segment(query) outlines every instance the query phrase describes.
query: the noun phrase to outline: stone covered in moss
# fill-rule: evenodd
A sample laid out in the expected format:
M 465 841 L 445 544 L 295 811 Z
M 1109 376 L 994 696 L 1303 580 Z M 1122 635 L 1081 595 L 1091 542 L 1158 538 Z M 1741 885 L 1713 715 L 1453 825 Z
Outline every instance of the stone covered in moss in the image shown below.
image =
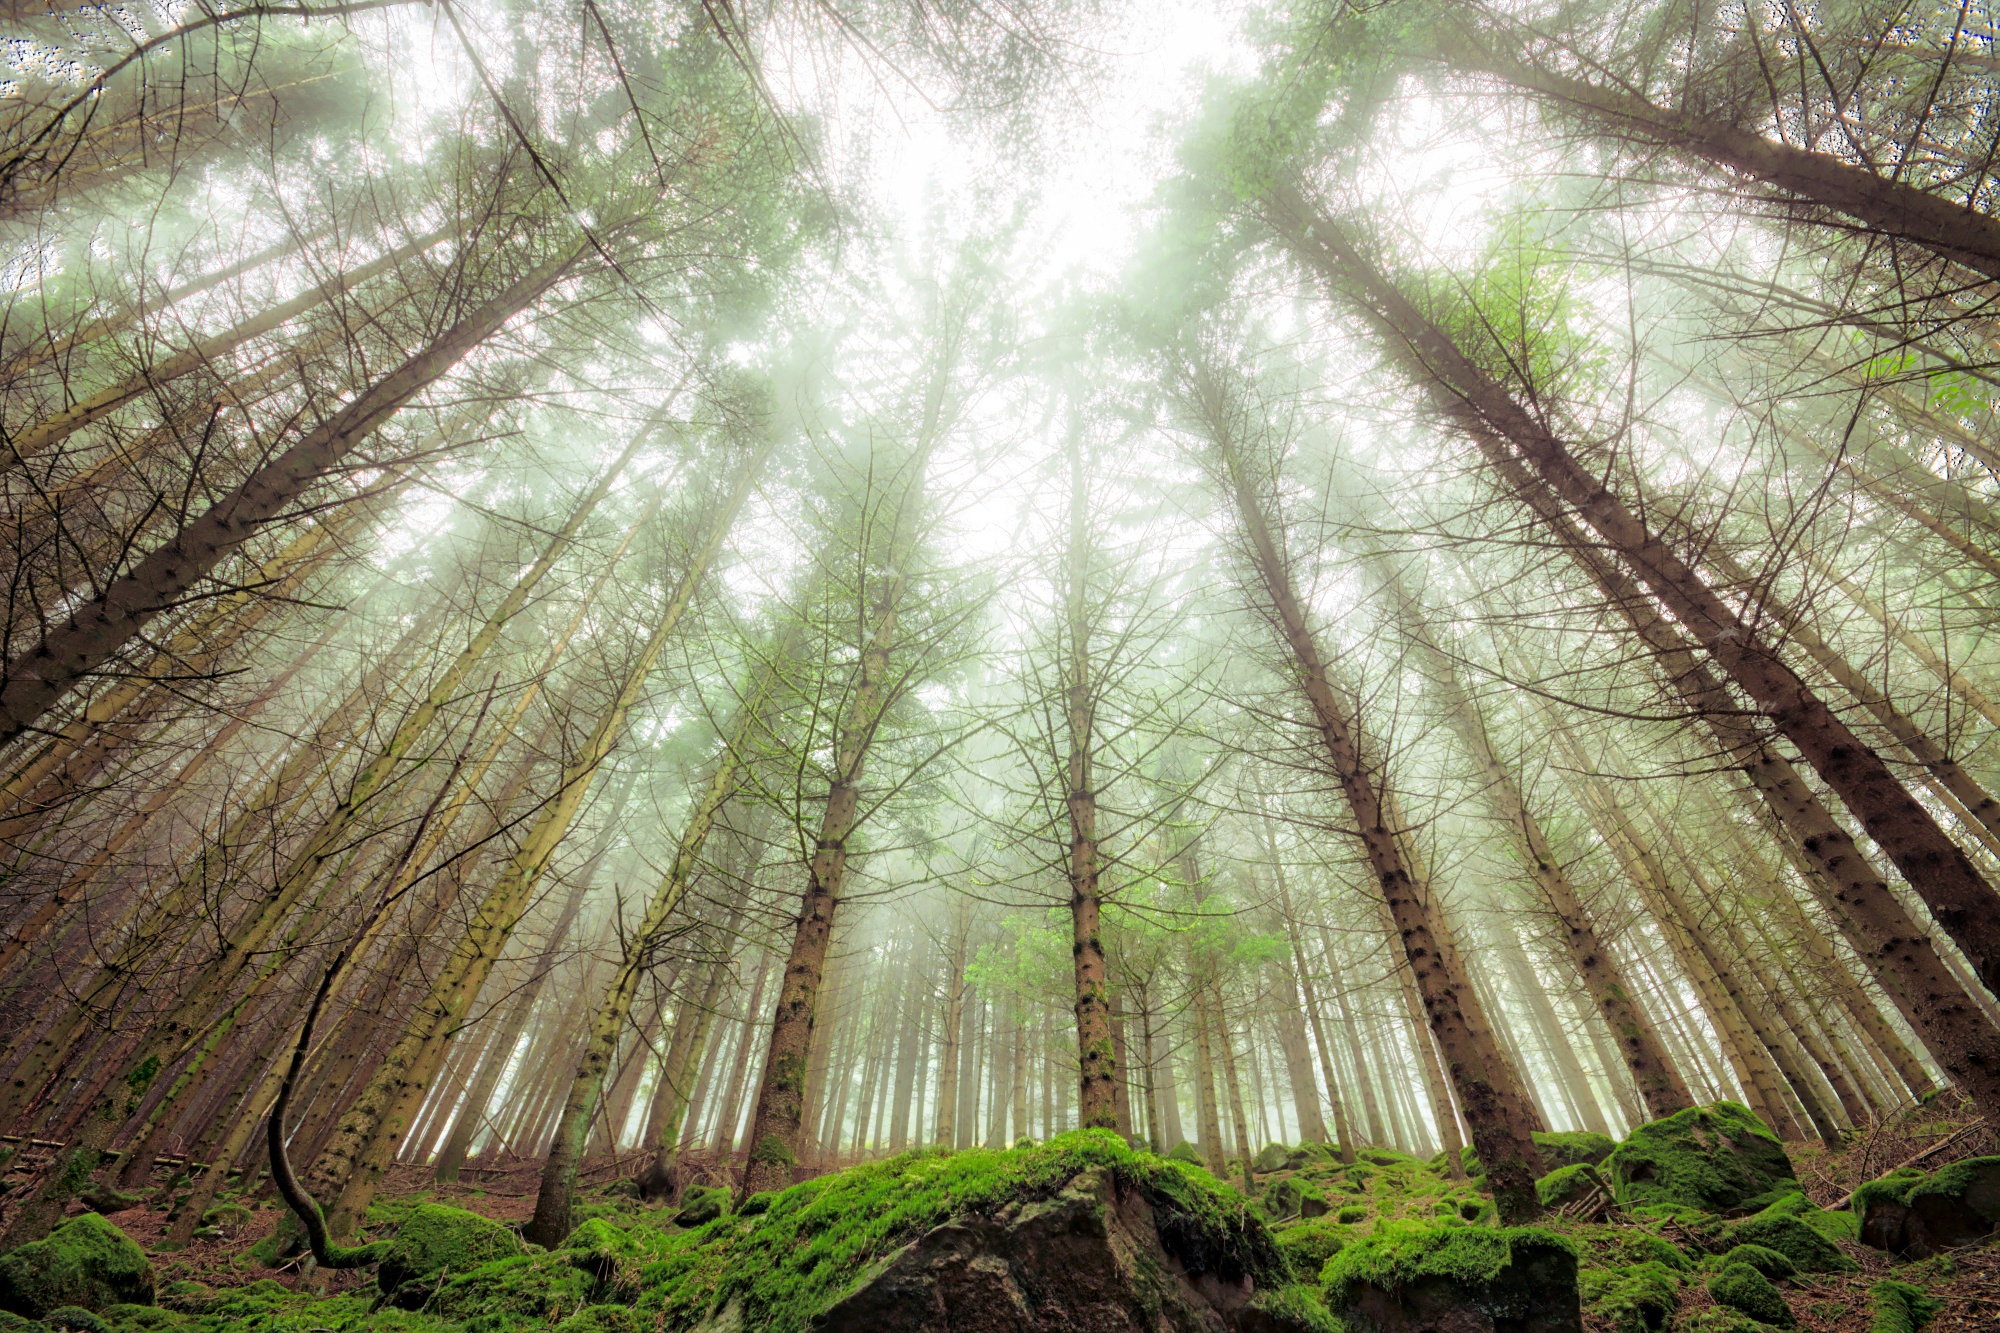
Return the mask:
M 1835 1245 L 1797 1216 L 1767 1211 L 1728 1228 L 1728 1239 L 1735 1244 L 1763 1247 L 1783 1254 L 1800 1272 L 1852 1271 L 1857 1265 L 1841 1253 Z
M 1642 1260 L 1622 1268 L 1586 1268 L 1581 1272 L 1579 1283 L 1581 1297 L 1593 1315 L 1614 1333 L 1663 1333 L 1677 1306 L 1682 1282 L 1677 1270 L 1656 1260 Z
M 1293 1274 L 1301 1281 L 1316 1282 L 1325 1264 L 1345 1246 L 1351 1234 L 1345 1226 L 1323 1219 L 1301 1222 L 1281 1229 L 1276 1233 L 1277 1243 Z
M 520 1254 L 524 1246 L 516 1233 L 500 1223 L 469 1211 L 435 1204 L 423 1204 L 413 1209 L 402 1223 L 378 1267 L 377 1280 L 382 1292 L 395 1293 L 407 1284 L 471 1271 L 491 1262 Z
M 95 1312 L 75 1306 L 63 1306 L 45 1313 L 39 1322 L 52 1333 L 112 1333 L 112 1326 Z
M 1870 1287 L 1871 1326 L 1870 1333 L 1916 1333 L 1941 1309 L 1941 1303 L 1920 1288 L 1894 1279 L 1880 1279 Z
M 1610 1195 L 1610 1189 L 1594 1166 L 1588 1163 L 1577 1163 L 1561 1167 L 1536 1181 L 1537 1194 L 1543 1206 L 1549 1209 L 1559 1209 L 1588 1198 L 1594 1193 Z
M 1629 1232 L 1621 1236 L 1619 1244 L 1624 1257 L 1631 1263 L 1652 1262 L 1661 1264 L 1676 1272 L 1690 1272 L 1695 1264 L 1681 1248 L 1665 1238 L 1643 1230 Z
M 154 1299 L 154 1272 L 142 1248 L 99 1214 L 85 1213 L 54 1228 L 44 1239 L 20 1246 L 0 1258 L 0 1308 L 33 1319 L 62 1306 L 94 1310 L 117 1304 L 151 1304 Z
M 1451 1312 L 1476 1309 L 1488 1324 L 1505 1324 L 1524 1333 L 1576 1333 L 1582 1328 L 1576 1249 L 1565 1237 L 1541 1228 L 1494 1229 L 1445 1224 L 1391 1222 L 1379 1224 L 1371 1235 L 1345 1247 L 1326 1264 L 1322 1277 L 1329 1307 L 1349 1319 L 1382 1327 L 1418 1327 L 1452 1318 Z
M 1785 1327 L 1793 1326 L 1794 1318 L 1782 1295 L 1769 1278 L 1748 1263 L 1733 1263 L 1725 1266 L 1707 1281 L 1708 1294 L 1717 1304 L 1736 1311 L 1762 1323 Z
M 1860 1219 L 1860 1238 L 1871 1246 L 1911 1258 L 1924 1258 L 1944 1248 L 1976 1242 L 2000 1230 L 2000 1156 L 1963 1159 L 1930 1174 L 1903 1170 L 1855 1189 L 1850 1204 Z
M 719 1218 L 727 1211 L 731 1192 L 721 1187 L 696 1187 L 689 1188 L 683 1195 L 681 1207 L 675 1219 L 679 1226 L 691 1228 L 703 1226 Z
M 1798 1188 L 1792 1167 L 1779 1140 L 1748 1109 L 1729 1101 L 1690 1108 L 1637 1128 L 1603 1161 L 1601 1168 L 1623 1206 L 1672 1205 L 1718 1214 L 1757 1209 Z
M 1264 1204 L 1268 1212 L 1275 1218 L 1281 1219 L 1298 1216 L 1302 1213 L 1304 1198 L 1304 1188 L 1295 1176 L 1282 1176 L 1271 1182 L 1264 1192 Z
M 599 1285 L 595 1276 L 559 1253 L 518 1256 L 491 1262 L 458 1276 L 447 1275 L 429 1298 L 425 1310 L 444 1319 L 466 1321 L 469 1329 L 477 1322 L 479 1333 L 508 1333 L 515 1329 L 545 1328 L 593 1303 Z
M 1552 1170 L 1575 1165 L 1599 1166 L 1618 1146 L 1617 1141 L 1603 1134 L 1587 1131 L 1544 1132 L 1535 1130 L 1530 1136 L 1539 1151 L 1545 1166 Z
M 1790 1258 L 1781 1252 L 1755 1243 L 1744 1243 L 1735 1246 L 1720 1258 L 1718 1268 L 1739 1262 L 1748 1264 L 1773 1281 L 1785 1280 L 1794 1276 L 1798 1270 Z
M 1723 1306 L 1713 1306 L 1694 1313 L 1676 1322 L 1674 1333 L 1769 1333 L 1767 1326 L 1733 1309 Z
M 1203 1164 L 1200 1152 L 1194 1145 L 1185 1141 L 1178 1144 L 1168 1153 L 1168 1157 L 1173 1160 L 1199 1166 Z
M 1252 1165 L 1254 1170 L 1261 1173 L 1272 1173 L 1283 1169 L 1287 1166 L 1293 1151 L 1285 1145 L 1273 1142 L 1265 1145 L 1253 1158 Z
M 555 1327 L 554 1333 L 648 1333 L 650 1327 L 626 1305 L 600 1304 L 587 1307 L 566 1319 Z

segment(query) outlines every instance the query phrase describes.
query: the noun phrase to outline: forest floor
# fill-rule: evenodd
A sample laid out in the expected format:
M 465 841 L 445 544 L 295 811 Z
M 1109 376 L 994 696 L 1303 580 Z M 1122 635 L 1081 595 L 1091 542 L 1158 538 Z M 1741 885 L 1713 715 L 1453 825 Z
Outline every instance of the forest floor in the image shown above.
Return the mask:
M 165 1310 L 141 1317 L 135 1307 L 115 1307 L 111 1329 L 257 1330 L 261 1333 L 303 1333 L 307 1330 L 504 1330 L 555 1325 L 586 1298 L 536 1295 L 552 1302 L 530 1324 L 495 1318 L 459 1320 L 433 1306 L 418 1314 L 374 1309 L 375 1283 L 370 1272 L 303 1272 L 301 1260 L 274 1254 L 285 1211 L 273 1201 L 239 1198 L 197 1242 L 178 1252 L 157 1252 L 168 1218 L 160 1208 L 140 1207 L 109 1214 L 108 1219 L 151 1253 Z M 1394 1152 L 1364 1151 L 1358 1168 L 1292 1149 L 1289 1167 L 1258 1174 L 1259 1199 L 1246 1212 L 1268 1221 L 1294 1276 L 1309 1287 L 1324 1254 L 1406 1225 L 1432 1228 L 1455 1211 L 1482 1222 L 1491 1214 L 1472 1182 L 1450 1179 L 1438 1157 L 1427 1163 Z M 1871 1309 L 1870 1287 L 1890 1276 L 1925 1290 L 1940 1303 L 1928 1333 L 1993 1333 L 2000 1328 L 2000 1239 L 1908 1263 L 1844 1237 L 1836 1243 L 1852 1270 L 1798 1274 L 1780 1284 L 1799 1333 L 1884 1333 Z M 1033 1161 L 1066 1150 L 1061 1140 L 1037 1152 L 981 1150 L 858 1166 L 816 1182 L 829 1202 L 846 1191 L 848 1212 L 891 1213 L 895 1218 L 841 1253 L 839 1272 L 858 1273 L 871 1252 L 890 1248 L 973 1197 L 986 1205 L 1014 1184 L 1029 1192 L 1073 1166 L 1038 1167 Z M 643 1330 L 685 1328 L 703 1296 L 642 1292 L 677 1272 L 711 1295 L 721 1267 L 747 1257 L 750 1241 L 724 1240 L 707 1273 L 674 1255 L 706 1242 L 675 1225 L 675 1208 L 641 1202 L 622 1178 L 629 1164 L 604 1162 L 591 1174 L 580 1216 L 598 1218 L 645 1242 L 625 1263 L 627 1288 L 616 1298 L 640 1309 Z M 1632 1239 L 1643 1229 L 1678 1241 L 1698 1259 L 1703 1249 L 1700 1221 L 1645 1219 L 1602 1208 L 1552 1216 L 1546 1224 L 1584 1254 L 1585 1328 L 1591 1333 L 1741 1332 L 1757 1328 L 1715 1310 L 1700 1272 L 1690 1267 L 1679 1281 L 1671 1318 L 1655 1322 L 1603 1298 L 1606 1272 L 1593 1287 L 1589 1265 L 1627 1262 L 1638 1255 Z M 2000 1151 L 1991 1128 L 1946 1113 L 1911 1114 L 1856 1135 L 1837 1153 L 1817 1143 L 1785 1143 L 1800 1189 L 1819 1207 L 1839 1204 L 1853 1188 L 1932 1148 L 1924 1169 Z M 438 1185 L 425 1168 L 397 1168 L 388 1179 L 371 1219 L 386 1235 L 420 1203 L 445 1204 L 517 1228 L 533 1211 L 538 1161 L 471 1167 L 457 1184 Z M 1134 1169 L 1198 1178 L 1210 1201 L 1244 1213 L 1242 1194 L 1197 1170 L 1113 1146 Z M 1318 1185 L 1333 1204 L 1314 1221 L 1283 1221 L 1297 1206 L 1283 1195 L 1288 1176 L 1311 1197 Z M 956 1181 L 919 1199 L 883 1202 L 920 1171 Z

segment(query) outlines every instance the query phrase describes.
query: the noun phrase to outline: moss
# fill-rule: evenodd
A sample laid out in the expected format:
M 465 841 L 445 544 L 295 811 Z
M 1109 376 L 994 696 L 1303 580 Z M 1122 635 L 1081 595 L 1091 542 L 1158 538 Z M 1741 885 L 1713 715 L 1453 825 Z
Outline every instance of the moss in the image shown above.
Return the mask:
M 1773 1281 L 1785 1280 L 1794 1276 L 1798 1271 L 1790 1258 L 1781 1252 L 1752 1242 L 1737 1245 L 1720 1258 L 1718 1269 L 1739 1262 L 1748 1264 Z
M 1756 1215 L 1757 1219 L 1784 1216 L 1795 1217 L 1830 1242 L 1859 1241 L 1861 1217 L 1850 1211 L 1831 1212 L 1817 1207 L 1803 1193 L 1794 1191 L 1781 1196 Z
M 1850 1194 L 1850 1208 L 1857 1218 L 1865 1214 L 1869 1203 L 1874 1200 L 1882 1200 L 1902 1204 L 1912 1189 L 1926 1180 L 1926 1173 L 1914 1168 L 1900 1168 L 1885 1176 L 1863 1183 Z
M 1305 1195 L 1304 1190 L 1296 1177 L 1284 1176 L 1276 1179 L 1267 1187 L 1263 1200 L 1266 1208 L 1273 1217 L 1282 1218 L 1297 1216 L 1302 1210 Z
M 1870 1333 L 1916 1333 L 1941 1309 L 1941 1303 L 1920 1288 L 1894 1279 L 1880 1279 L 1869 1288 L 1869 1299 L 1872 1317 Z
M 692 1187 L 683 1194 L 682 1206 L 676 1216 L 676 1222 L 683 1227 L 701 1227 L 713 1221 L 727 1212 L 731 1192 L 725 1188 Z
M 1268 1291 L 1258 1293 L 1251 1302 L 1251 1308 L 1262 1315 L 1266 1326 L 1305 1333 L 1348 1333 L 1347 1326 L 1329 1311 L 1318 1288 L 1301 1283 L 1294 1283 Z
M 777 1191 L 764 1191 L 747 1196 L 738 1212 L 739 1216 L 748 1217 L 760 1215 L 768 1211 L 777 1196 Z
M 1783 1254 L 1800 1272 L 1833 1272 L 1854 1270 L 1857 1265 L 1840 1252 L 1834 1244 L 1795 1215 L 1767 1212 L 1729 1227 L 1728 1239 L 1735 1244 L 1760 1246 Z
M 1183 1141 L 1178 1144 L 1168 1153 L 1168 1157 L 1173 1160 L 1196 1165 L 1202 1165 L 1202 1159 L 1199 1151 L 1193 1144 Z
M 1714 1306 L 1697 1312 L 1675 1324 L 1675 1333 L 1768 1333 L 1767 1326 L 1735 1310 L 1721 1306 Z
M 1677 1306 L 1682 1283 L 1677 1271 L 1658 1261 L 1644 1260 L 1619 1269 L 1589 1268 L 1580 1273 L 1579 1286 L 1584 1305 L 1614 1333 L 1661 1333 Z
M 1618 1147 L 1618 1142 L 1605 1135 L 1588 1131 L 1543 1132 L 1534 1130 L 1530 1136 L 1539 1151 L 1545 1166 L 1555 1169 L 1578 1165 L 1598 1166 Z
M 1249 1277 L 1259 1286 L 1282 1285 L 1290 1270 L 1273 1237 L 1242 1196 L 1196 1167 L 1138 1152 L 1109 1130 L 1064 1134 L 1035 1149 L 1017 1152 L 974 1149 L 953 1153 L 928 1148 L 801 1183 L 778 1194 L 766 1212 L 754 1217 L 726 1216 L 698 1230 L 671 1237 L 667 1257 L 645 1268 L 637 1310 L 669 1327 L 691 1324 L 712 1310 L 735 1306 L 745 1327 L 781 1333 L 805 1329 L 812 1317 L 851 1288 L 874 1262 L 954 1215 L 991 1215 L 1009 1204 L 1051 1198 L 1076 1176 L 1092 1169 L 1106 1170 L 1149 1200 L 1164 1247 L 1194 1276 L 1213 1272 L 1227 1282 Z
M 1266 1145 L 1255 1155 L 1252 1164 L 1255 1171 L 1262 1173 L 1269 1173 L 1278 1171 L 1287 1167 L 1293 1151 L 1285 1145 L 1273 1142 Z
M 630 1308 L 622 1305 L 601 1304 L 587 1307 L 566 1319 L 555 1328 L 554 1333 L 647 1333 L 648 1327 Z
M 1558 1209 L 1585 1198 L 1597 1190 L 1609 1194 L 1609 1189 L 1594 1166 L 1588 1163 L 1577 1163 L 1561 1167 L 1540 1178 L 1536 1183 L 1537 1196 L 1545 1208 Z
M 1689 1109 L 1636 1128 L 1604 1161 L 1601 1168 L 1624 1206 L 1672 1205 L 1719 1213 L 1762 1205 L 1797 1188 L 1792 1166 L 1777 1138 L 1748 1109 L 1729 1101 Z
M 142 1248 L 99 1214 L 85 1213 L 54 1228 L 44 1239 L 20 1246 L 0 1258 L 0 1307 L 35 1320 L 47 1311 L 68 1306 L 92 1310 L 115 1304 L 151 1304 L 154 1299 L 154 1272 Z
M 1301 1281 L 1315 1281 L 1325 1264 L 1345 1246 L 1351 1233 L 1337 1223 L 1322 1218 L 1285 1227 L 1276 1233 L 1277 1243 L 1293 1274 Z
M 200 1282 L 188 1280 L 177 1280 L 160 1287 L 157 1296 L 160 1305 L 168 1309 L 185 1313 L 202 1313 L 216 1297 L 215 1290 Z
M 187 1322 L 188 1316 L 154 1306 L 119 1305 L 105 1308 L 100 1314 L 120 1333 L 136 1330 L 140 1333 L 177 1327 Z
M 31 1320 L 0 1309 L 0 1333 L 46 1333 L 46 1326 L 35 1320 Z
M 1747 1263 L 1732 1263 L 1708 1279 L 1706 1290 L 1715 1302 L 1763 1323 L 1786 1327 L 1793 1326 L 1794 1318 L 1781 1293 L 1765 1275 Z
M 596 1275 L 570 1262 L 562 1253 L 517 1256 L 492 1262 L 457 1276 L 447 1277 L 430 1297 L 426 1310 L 444 1319 L 471 1320 L 475 1315 L 486 1318 L 485 1333 L 500 1333 L 510 1329 L 548 1326 L 590 1304 L 598 1286 Z
M 1356 1206 L 1342 1207 L 1336 1214 L 1336 1221 L 1343 1223 L 1351 1224 L 1366 1220 L 1369 1216 L 1369 1210 L 1364 1207 Z
M 1381 1167 L 1407 1167 L 1414 1168 L 1422 1165 L 1418 1158 L 1394 1149 L 1371 1147 L 1357 1150 L 1357 1160 Z
M 376 1280 L 382 1291 L 393 1292 L 407 1282 L 443 1275 L 469 1272 L 495 1260 L 520 1254 L 523 1246 L 518 1236 L 503 1224 L 465 1210 L 433 1204 L 421 1204 L 405 1217 L 379 1266 Z
M 1632 1231 L 1619 1236 L 1619 1245 L 1624 1257 L 1632 1263 L 1655 1262 L 1681 1273 L 1692 1271 L 1694 1264 L 1680 1247 L 1660 1236 L 1644 1231 Z
M 1332 1305 L 1346 1306 L 1363 1285 L 1392 1290 L 1431 1277 L 1469 1286 L 1490 1283 L 1515 1261 L 1516 1251 L 1541 1245 L 1577 1256 L 1575 1244 L 1552 1230 L 1535 1227 L 1495 1229 L 1410 1222 L 1384 1222 L 1367 1237 L 1340 1250 L 1321 1275 Z

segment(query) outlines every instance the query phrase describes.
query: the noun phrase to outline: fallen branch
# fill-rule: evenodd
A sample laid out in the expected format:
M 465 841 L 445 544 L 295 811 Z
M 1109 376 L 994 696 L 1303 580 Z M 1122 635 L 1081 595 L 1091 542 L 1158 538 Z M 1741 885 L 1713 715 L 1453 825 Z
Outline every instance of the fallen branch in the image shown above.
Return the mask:
M 1886 1178 L 1896 1172 L 1916 1165 L 1936 1155 L 1973 1132 L 1985 1126 L 1985 1120 L 1981 1118 L 1971 1121 L 1943 1139 L 1919 1152 L 1898 1165 L 1871 1178 L 1867 1183 Z M 1854 1194 L 1860 1187 L 1856 1187 L 1827 1206 L 1827 1211 L 1837 1211 L 1849 1207 Z

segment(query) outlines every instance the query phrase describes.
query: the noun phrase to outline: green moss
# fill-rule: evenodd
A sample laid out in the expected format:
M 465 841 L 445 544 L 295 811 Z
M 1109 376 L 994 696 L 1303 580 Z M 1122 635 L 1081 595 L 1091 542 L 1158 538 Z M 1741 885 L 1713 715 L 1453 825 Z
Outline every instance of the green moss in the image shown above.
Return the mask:
M 1357 1160 L 1381 1167 L 1402 1167 L 1415 1168 L 1422 1165 L 1418 1158 L 1394 1149 L 1372 1147 L 1357 1149 Z
M 1773 1281 L 1785 1280 L 1794 1276 L 1798 1270 L 1789 1257 L 1778 1251 L 1755 1243 L 1746 1243 L 1737 1245 L 1720 1258 L 1717 1269 L 1739 1262 L 1748 1264 Z
M 0 1333 L 46 1333 L 46 1326 L 35 1320 L 31 1320 L 0 1309 Z
M 481 1333 L 503 1333 L 514 1328 L 546 1327 L 592 1303 L 598 1283 L 595 1275 L 570 1262 L 567 1254 L 520 1255 L 485 1264 L 459 1276 L 448 1277 L 429 1298 L 428 1311 L 444 1319 L 470 1321 L 477 1315 L 487 1322 Z
M 1345 1246 L 1351 1233 L 1338 1223 L 1323 1218 L 1298 1223 L 1281 1229 L 1275 1233 L 1278 1246 L 1294 1275 L 1301 1281 L 1315 1281 L 1325 1264 Z
M 782 1191 L 761 1216 L 724 1216 L 706 1227 L 671 1237 L 668 1255 L 645 1269 L 637 1310 L 670 1326 L 691 1324 L 711 1310 L 735 1305 L 746 1328 L 782 1333 L 804 1329 L 812 1317 L 848 1291 L 874 1262 L 954 1215 L 990 1215 L 1009 1204 L 1051 1198 L 1082 1172 L 1101 1168 L 1142 1193 L 1153 1209 L 1163 1245 L 1193 1276 L 1214 1272 L 1230 1282 L 1249 1276 L 1259 1286 L 1282 1285 L 1289 1269 L 1274 1239 L 1240 1194 L 1195 1167 L 1135 1151 L 1114 1133 L 1095 1129 L 1066 1134 L 1028 1151 L 967 1150 L 952 1154 L 929 1148 L 811 1180 Z
M 470 1211 L 433 1204 L 424 1204 L 412 1209 L 402 1222 L 377 1270 L 378 1285 L 385 1292 L 393 1292 L 404 1283 L 435 1276 L 469 1272 L 490 1262 L 522 1253 L 522 1242 L 514 1232 L 502 1224 Z
M 1632 1263 L 1654 1262 L 1681 1273 L 1692 1271 L 1694 1264 L 1680 1247 L 1660 1236 L 1644 1231 L 1627 1231 L 1619 1237 L 1619 1245 L 1624 1257 Z
M 738 1212 L 739 1216 L 748 1217 L 760 1215 L 768 1211 L 777 1196 L 777 1191 L 764 1191 L 747 1196 Z
M 1675 1333 L 1768 1333 L 1767 1326 L 1733 1309 L 1721 1306 L 1714 1306 L 1697 1312 L 1676 1323 Z
M 1257 1172 L 1266 1173 L 1274 1172 L 1285 1168 L 1293 1152 L 1285 1145 L 1273 1142 L 1266 1145 L 1258 1152 L 1253 1160 L 1253 1167 Z
M 188 1322 L 188 1316 L 154 1306 L 130 1305 L 109 1306 L 100 1314 L 120 1333 L 136 1330 L 140 1333 L 177 1327 Z
M 1615 1333 L 1661 1333 L 1678 1305 L 1681 1280 L 1676 1270 L 1658 1261 L 1644 1260 L 1619 1269 L 1586 1268 L 1579 1274 L 1579 1288 L 1585 1307 Z
M 647 1333 L 649 1326 L 627 1306 L 601 1304 L 587 1307 L 566 1319 L 555 1328 L 554 1333 Z
M 1784 1216 L 1795 1217 L 1830 1242 L 1859 1241 L 1860 1216 L 1848 1211 L 1833 1212 L 1818 1208 L 1802 1193 L 1794 1191 L 1783 1195 L 1755 1215 L 1757 1219 Z
M 1865 1215 L 1869 1203 L 1874 1200 L 1882 1200 L 1902 1204 L 1913 1189 L 1927 1179 L 1926 1173 L 1916 1168 L 1900 1168 L 1883 1177 L 1863 1183 L 1854 1190 L 1850 1197 L 1850 1208 L 1857 1218 Z
M 1351 1224 L 1366 1220 L 1370 1216 L 1368 1208 L 1357 1206 L 1350 1206 L 1339 1209 L 1336 1215 L 1337 1222 Z
M 151 1304 L 154 1299 L 154 1272 L 142 1248 L 99 1214 L 85 1213 L 54 1228 L 44 1239 L 20 1246 L 0 1258 L 0 1308 L 34 1319 L 51 1310 L 69 1306 L 92 1310 L 115 1304 Z
M 1617 1141 L 1605 1135 L 1588 1131 L 1543 1132 L 1534 1130 L 1530 1136 L 1539 1151 L 1545 1166 L 1554 1169 L 1578 1165 L 1596 1166 L 1604 1161 L 1618 1146 Z
M 727 1212 L 730 1199 L 730 1190 L 719 1187 L 692 1187 L 684 1193 L 681 1207 L 676 1216 L 676 1222 L 683 1227 L 701 1227 L 713 1221 Z
M 1941 1303 L 1920 1288 L 1894 1279 L 1880 1279 L 1869 1288 L 1869 1297 L 1872 1319 L 1869 1333 L 1917 1333 L 1941 1308 Z
M 111 1325 L 93 1311 L 74 1306 L 63 1306 L 47 1312 L 41 1318 L 42 1325 L 53 1333 L 112 1333 Z
M 1350 1333 L 1346 1325 L 1329 1311 L 1318 1288 L 1302 1283 L 1294 1283 L 1268 1291 L 1260 1292 L 1252 1299 L 1251 1308 L 1264 1316 L 1265 1326 L 1308 1333 Z
M 1594 1166 L 1588 1163 L 1577 1163 L 1561 1167 L 1540 1178 L 1536 1183 L 1537 1195 L 1545 1208 L 1558 1209 L 1583 1199 L 1597 1190 L 1609 1194 L 1609 1189 Z
M 1321 1274 L 1331 1305 L 1346 1306 L 1364 1285 L 1393 1290 L 1427 1278 L 1440 1278 L 1466 1286 L 1490 1283 L 1515 1260 L 1516 1251 L 1533 1246 L 1546 1246 L 1577 1256 L 1575 1244 L 1552 1230 L 1534 1227 L 1496 1229 L 1411 1222 L 1383 1222 L 1367 1237 L 1343 1248 Z
M 1272 1181 L 1265 1191 L 1263 1202 L 1271 1215 L 1278 1218 L 1286 1218 L 1300 1215 L 1305 1197 L 1304 1189 L 1296 1177 L 1284 1176 Z
M 1857 1265 L 1840 1252 L 1836 1246 L 1798 1216 L 1768 1211 L 1729 1227 L 1728 1239 L 1736 1245 L 1760 1246 L 1783 1254 L 1800 1272 L 1852 1271 Z
M 1604 1161 L 1601 1168 L 1624 1206 L 1669 1205 L 1719 1213 L 1761 1204 L 1797 1188 L 1792 1166 L 1777 1138 L 1748 1109 L 1729 1101 L 1689 1109 L 1636 1128 Z
M 1706 1290 L 1715 1302 L 1763 1323 L 1786 1327 L 1793 1326 L 1794 1318 L 1782 1295 L 1766 1276 L 1747 1263 L 1732 1263 L 1708 1279 Z

